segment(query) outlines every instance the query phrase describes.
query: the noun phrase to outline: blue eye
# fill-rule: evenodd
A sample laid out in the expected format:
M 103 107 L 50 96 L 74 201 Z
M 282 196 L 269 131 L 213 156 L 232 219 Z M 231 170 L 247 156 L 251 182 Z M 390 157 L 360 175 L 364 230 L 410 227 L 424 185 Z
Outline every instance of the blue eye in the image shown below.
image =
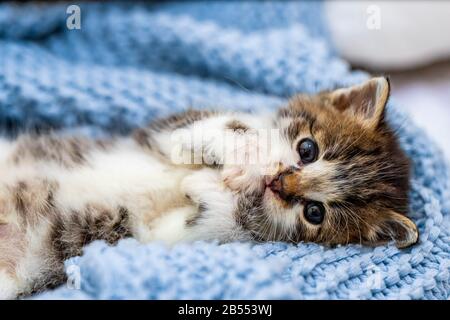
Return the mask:
M 297 150 L 299 154 L 302 163 L 305 164 L 311 163 L 317 160 L 318 153 L 318 149 L 317 145 L 312 139 L 306 138 L 300 141 L 297 146 Z
M 322 223 L 324 219 L 325 211 L 325 210 L 324 206 L 320 203 L 311 201 L 306 204 L 304 208 L 304 216 L 306 220 L 312 224 L 313 224 L 317 225 Z

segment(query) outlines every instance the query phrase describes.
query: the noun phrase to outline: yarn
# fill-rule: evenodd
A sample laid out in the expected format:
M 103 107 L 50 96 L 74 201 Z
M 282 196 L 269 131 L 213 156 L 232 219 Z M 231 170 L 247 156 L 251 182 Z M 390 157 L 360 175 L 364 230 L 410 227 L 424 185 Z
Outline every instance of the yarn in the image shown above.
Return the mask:
M 67 4 L 0 4 L 0 127 L 3 134 L 14 135 L 23 130 L 46 129 L 86 130 L 93 134 L 126 133 L 154 118 L 191 107 L 202 108 L 215 107 L 238 110 L 272 110 L 286 102 L 287 97 L 298 92 L 312 93 L 360 82 L 368 77 L 364 72 L 350 70 L 349 65 L 337 56 L 328 38 L 321 16 L 321 2 L 230 2 L 161 3 L 81 3 L 81 30 L 68 30 L 65 24 Z M 421 241 L 410 249 L 399 250 L 392 244 L 375 248 L 352 245 L 329 248 L 309 243 L 292 244 L 280 243 L 233 243 L 221 245 L 205 242 L 182 244 L 169 248 L 160 243 L 140 244 L 132 239 L 122 240 L 114 248 L 100 241 L 89 245 L 82 256 L 66 261 L 68 273 L 78 269 L 81 281 L 79 291 L 64 285 L 34 297 L 40 299 L 68 298 L 79 299 L 284 299 L 448 299 L 450 290 L 450 179 L 449 166 L 433 142 L 406 117 L 395 110 L 395 100 L 388 104 L 388 119 L 398 132 L 402 146 L 412 160 L 411 206 L 410 215 L 418 225 Z

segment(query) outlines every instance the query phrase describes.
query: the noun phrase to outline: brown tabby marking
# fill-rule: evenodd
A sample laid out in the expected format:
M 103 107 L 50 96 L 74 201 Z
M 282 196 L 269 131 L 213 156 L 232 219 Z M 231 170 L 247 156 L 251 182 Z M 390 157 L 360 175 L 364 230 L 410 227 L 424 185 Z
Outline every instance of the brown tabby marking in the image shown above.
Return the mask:
M 316 96 L 300 95 L 292 99 L 288 106 L 279 111 L 272 123 L 281 130 L 282 155 L 278 155 L 278 173 L 256 176 L 253 181 L 259 187 L 234 190 L 237 202 L 225 209 L 234 210 L 231 222 L 239 227 L 231 229 L 232 238 L 266 241 L 313 242 L 331 245 L 353 243 L 375 245 L 394 240 L 399 248 L 413 245 L 419 237 L 415 224 L 405 216 L 408 208 L 409 170 L 408 160 L 399 146 L 394 133 L 384 119 L 384 110 L 389 94 L 389 84 L 386 79 L 375 78 L 362 85 L 322 93 Z M 154 218 L 173 208 L 193 204 L 185 199 L 173 201 L 169 192 L 156 196 L 149 194 L 138 201 L 130 200 L 128 207 L 99 204 L 102 200 L 86 204 L 77 210 L 56 201 L 60 187 L 56 181 L 34 177 L 24 178 L 21 171 L 12 184 L 2 186 L 0 202 L 0 270 L 18 279 L 23 276 L 23 269 L 29 261 L 41 263 L 38 274 L 25 275 L 28 287 L 20 287 L 21 294 L 36 291 L 59 284 L 65 279 L 63 260 L 81 254 L 84 246 L 92 241 L 101 239 L 113 244 L 123 238 L 132 236 L 131 230 L 137 222 L 151 229 Z M 41 166 L 49 162 L 69 170 L 88 165 L 93 152 L 110 148 L 113 142 L 47 135 L 20 137 L 9 165 L 33 165 Z M 156 133 L 164 130 L 161 141 L 166 144 L 166 134 L 216 114 L 215 112 L 189 110 L 154 122 L 148 128 L 136 130 L 133 137 L 137 145 L 160 153 Z M 197 216 L 186 221 L 187 227 L 200 227 L 198 234 L 209 230 L 201 218 L 214 210 L 214 203 L 199 202 Z M 302 161 L 298 151 L 298 142 L 306 138 L 312 140 L 318 149 L 313 161 Z M 313 203 L 326 213 L 320 220 L 306 219 L 304 208 Z M 228 121 L 224 127 L 243 134 L 251 129 L 239 120 Z M 271 180 L 267 185 L 267 178 L 279 177 L 273 190 Z M 166 193 L 170 201 L 163 201 Z M 142 220 L 130 221 L 134 217 Z M 138 214 L 145 211 L 143 218 Z
M 63 261 L 68 258 L 81 254 L 83 246 L 95 240 L 104 240 L 111 244 L 115 243 L 122 238 L 130 237 L 131 233 L 129 227 L 129 211 L 124 207 L 120 207 L 111 209 L 95 205 L 87 205 L 82 212 L 72 211 L 69 217 L 63 218 L 59 216 L 55 217 L 54 223 L 52 229 L 49 239 L 55 255 L 59 261 Z
M 233 120 L 226 124 L 226 129 L 232 130 L 233 131 L 242 132 L 244 133 L 249 130 L 249 127 L 245 124 L 238 120 Z
M 41 161 L 54 162 L 69 169 L 80 165 L 86 164 L 89 153 L 97 148 L 105 150 L 113 143 L 99 140 L 94 141 L 77 137 L 60 137 L 49 134 L 51 135 L 33 136 L 21 136 L 17 142 L 16 152 L 13 155 L 13 159 L 14 163 L 19 164 L 29 161 Z
M 10 189 L 12 194 L 12 198 L 14 202 L 14 207 L 17 213 L 20 217 L 24 226 L 33 225 L 39 222 L 41 217 L 51 215 L 55 206 L 54 201 L 54 194 L 58 189 L 59 187 L 57 182 L 44 179 L 36 179 L 34 180 L 20 181 Z
M 408 210 L 409 170 L 409 160 L 401 149 L 395 134 L 384 118 L 385 105 L 389 96 L 389 82 L 382 78 L 376 78 L 361 85 L 320 94 L 315 96 L 301 95 L 293 98 L 287 107 L 278 112 L 279 123 L 289 123 L 282 131 L 294 149 L 299 140 L 306 137 L 315 140 L 319 150 L 318 160 L 311 164 L 299 164 L 298 169 L 286 168 L 280 171 L 279 187 L 281 200 L 284 207 L 292 207 L 312 200 L 321 202 L 326 210 L 325 220 L 318 226 L 313 226 L 304 220 L 303 214 L 296 234 L 279 233 L 274 225 L 270 235 L 273 239 L 290 241 L 294 239 L 331 244 L 362 243 L 373 245 L 395 239 L 398 247 L 409 246 L 418 239 L 417 229 L 413 222 L 404 216 Z M 261 234 L 268 226 L 255 224 L 255 228 Z M 250 206 L 257 204 L 255 200 Z M 259 216 L 265 216 L 260 211 Z
M 297 98 L 290 104 L 291 114 L 300 114 L 310 127 L 309 134 L 315 138 L 319 146 L 321 159 L 333 164 L 335 171 L 330 181 L 336 188 L 330 188 L 329 176 L 322 180 L 320 176 L 310 181 L 304 181 L 305 177 L 301 173 L 296 173 L 296 178 L 291 179 L 292 184 L 303 185 L 300 190 L 308 190 L 309 187 L 322 185 L 334 191 L 327 197 L 334 199 L 327 204 L 328 215 L 334 219 L 324 226 L 318 236 L 320 240 L 341 243 L 369 240 L 376 233 L 383 239 L 383 229 L 390 215 L 389 211 L 407 214 L 408 205 L 409 175 L 409 161 L 399 146 L 394 134 L 382 117 L 378 121 L 369 131 L 360 121 L 358 115 L 364 115 L 364 119 L 372 119 L 378 110 L 376 106 L 370 105 L 370 101 L 374 102 L 377 90 L 375 82 L 370 82 L 367 87 L 352 90 L 341 95 L 332 94 L 333 99 L 323 99 L 319 97 Z M 351 113 L 343 113 L 344 108 L 359 108 Z M 333 229 L 343 228 L 347 232 L 333 232 Z M 303 117 L 304 114 L 311 114 L 315 107 L 315 117 L 309 116 Z M 389 93 L 383 92 L 385 100 Z M 296 138 L 291 136 L 291 141 Z
M 0 223 L 0 269 L 5 270 L 9 274 L 14 276 L 15 272 L 16 263 L 22 256 L 25 249 L 25 240 L 21 231 L 17 226 L 10 224 L 4 223 Z
M 155 142 L 153 137 L 149 130 L 140 128 L 142 129 L 138 129 L 133 132 L 133 138 L 139 146 L 140 146 L 149 150 L 153 150 L 155 146 L 157 143 Z
M 159 149 L 157 140 L 156 142 L 153 134 L 164 131 L 171 131 L 185 127 L 199 120 L 207 118 L 217 113 L 213 111 L 188 109 L 188 110 L 165 117 L 154 120 L 145 128 L 140 128 L 134 131 L 132 135 L 133 139 L 138 145 L 163 157 L 167 156 Z
M 149 129 L 157 132 L 165 130 L 173 130 L 185 127 L 199 120 L 207 118 L 217 114 L 216 112 L 207 110 L 198 110 L 188 109 L 186 111 L 174 114 L 165 118 L 158 119 L 149 124 Z

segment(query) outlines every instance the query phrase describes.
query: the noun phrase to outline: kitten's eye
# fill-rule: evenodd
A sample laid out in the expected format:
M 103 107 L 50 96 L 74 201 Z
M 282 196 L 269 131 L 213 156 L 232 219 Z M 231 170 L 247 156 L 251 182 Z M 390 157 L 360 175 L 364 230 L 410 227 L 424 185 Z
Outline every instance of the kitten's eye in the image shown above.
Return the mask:
M 318 148 L 316 143 L 312 140 L 308 138 L 301 140 L 298 144 L 297 149 L 300 156 L 301 161 L 303 164 L 307 164 L 313 162 L 317 159 L 318 152 Z
M 312 224 L 316 225 L 321 224 L 324 218 L 325 213 L 325 209 L 323 205 L 321 203 L 317 202 L 309 202 L 305 205 L 304 210 L 304 216 L 306 220 Z

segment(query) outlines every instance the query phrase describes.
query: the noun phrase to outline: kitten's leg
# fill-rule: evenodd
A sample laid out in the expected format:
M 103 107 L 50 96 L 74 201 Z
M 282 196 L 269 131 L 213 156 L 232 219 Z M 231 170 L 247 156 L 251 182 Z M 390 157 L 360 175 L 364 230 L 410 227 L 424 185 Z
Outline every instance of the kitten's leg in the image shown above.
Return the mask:
M 225 163 L 225 158 L 226 140 L 231 140 L 229 136 L 226 137 L 226 124 L 232 121 L 231 117 L 227 115 L 221 115 L 197 121 L 185 127 L 179 128 L 169 132 L 157 133 L 156 137 L 158 141 L 167 141 L 160 144 L 162 152 L 169 157 L 174 164 L 211 166 L 215 166 Z
M 19 293 L 17 280 L 13 279 L 15 278 L 9 274 L 4 270 L 0 270 L 0 300 L 6 300 L 15 299 Z
M 150 226 L 143 224 L 135 232 L 134 236 L 139 242 L 146 243 L 153 241 L 162 241 L 167 244 L 172 245 L 186 238 L 187 234 L 186 221 L 189 221 L 197 215 L 198 210 L 196 206 L 184 206 L 182 207 L 174 208 L 163 213 L 157 218 L 152 221 Z
M 259 116 L 242 113 L 203 113 L 197 112 L 198 118 L 188 119 L 180 124 L 184 114 L 189 116 L 189 113 L 180 114 L 181 119 L 175 115 L 167 119 L 164 119 L 151 125 L 146 129 L 141 129 L 135 132 L 135 139 L 140 145 L 144 145 L 158 151 L 162 155 L 166 157 L 176 164 L 212 166 L 222 165 L 228 162 L 240 162 L 239 156 L 249 152 L 243 153 L 241 149 L 253 144 L 248 142 L 248 137 L 254 136 L 258 128 L 270 128 L 272 122 L 269 116 Z M 168 121 L 172 118 L 178 121 L 174 124 Z
M 195 203 L 201 203 L 201 200 L 214 200 L 211 198 L 219 193 L 229 194 L 225 189 L 218 171 L 210 168 L 203 168 L 202 170 L 196 171 L 189 175 L 184 178 L 181 183 L 181 189 L 184 194 Z
M 252 117 L 246 114 L 234 114 L 232 115 L 223 115 L 207 119 L 197 122 L 185 129 L 183 133 L 177 133 L 180 139 L 183 155 L 187 153 L 194 160 L 194 164 L 199 164 L 208 166 L 212 166 L 232 164 L 258 163 L 258 131 L 252 122 Z
M 233 192 L 226 188 L 222 180 L 220 173 L 216 170 L 204 168 L 186 177 L 182 182 L 182 188 L 187 196 L 197 205 L 198 212 L 192 219 L 187 221 L 187 228 L 185 240 L 212 240 L 217 239 L 222 242 L 226 242 L 238 240 L 246 240 L 251 238 L 248 234 L 236 220 L 235 214 L 236 202 L 236 197 Z
M 21 285 L 16 273 L 17 271 L 17 266 L 21 257 L 23 257 L 24 250 L 23 245 L 23 237 L 19 229 L 10 224 L 7 224 L 6 221 L 0 221 L 0 299 L 14 299 L 20 292 Z

